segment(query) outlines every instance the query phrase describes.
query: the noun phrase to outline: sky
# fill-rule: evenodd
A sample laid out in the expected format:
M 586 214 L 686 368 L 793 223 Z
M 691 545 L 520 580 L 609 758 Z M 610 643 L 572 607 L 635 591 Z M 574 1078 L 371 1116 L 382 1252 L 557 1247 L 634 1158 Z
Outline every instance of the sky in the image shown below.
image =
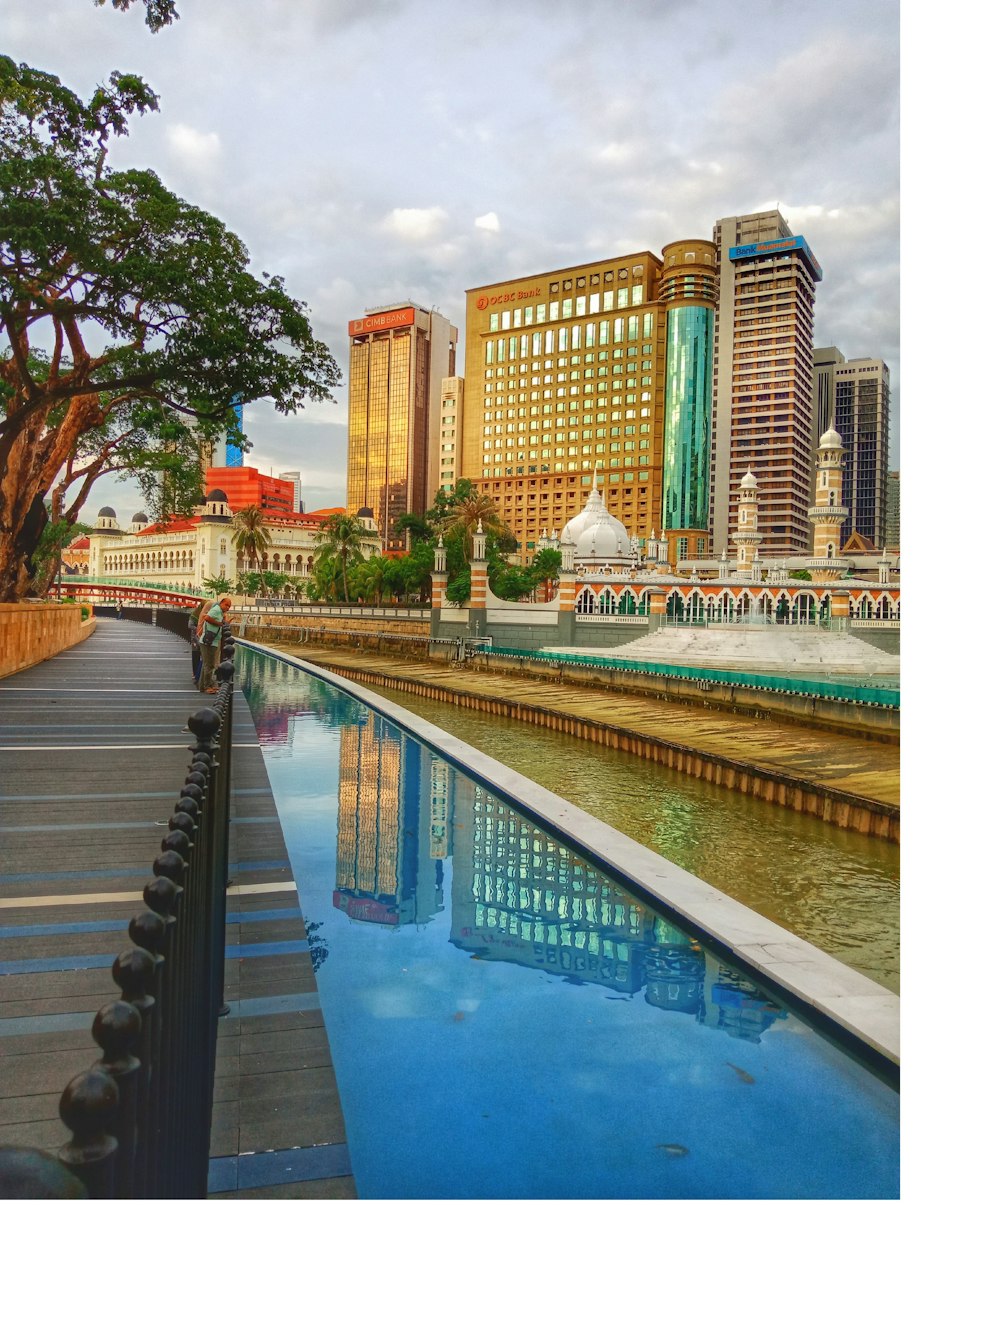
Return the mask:
M 113 148 L 113 164 L 153 168 L 171 190 L 222 218 L 248 245 L 253 272 L 278 273 L 309 308 L 315 332 L 330 346 L 345 377 L 336 399 L 284 418 L 266 402 L 247 406 L 244 427 L 254 446 L 246 461 L 266 472 L 300 469 L 307 509 L 345 503 L 348 321 L 374 306 L 411 301 L 443 311 L 459 329 L 459 372 L 464 358 L 465 289 L 665 245 L 684 236 L 710 237 L 716 218 L 778 206 L 796 233 L 803 233 L 825 272 L 816 300 L 814 343 L 838 346 L 847 357 L 880 356 L 889 364 L 893 391 L 891 466 L 899 466 L 899 53 L 897 5 L 889 0 L 843 0 L 835 6 L 783 0 L 503 0 L 179 0 L 180 20 L 150 35 L 139 6 L 123 14 L 85 0 L 0 0 L 0 49 L 18 61 L 48 70 L 84 97 L 114 69 L 143 75 L 160 97 L 160 113 L 135 119 L 129 137 Z M 137 486 L 108 480 L 96 486 L 82 517 L 91 522 L 104 503 L 126 518 L 143 503 Z

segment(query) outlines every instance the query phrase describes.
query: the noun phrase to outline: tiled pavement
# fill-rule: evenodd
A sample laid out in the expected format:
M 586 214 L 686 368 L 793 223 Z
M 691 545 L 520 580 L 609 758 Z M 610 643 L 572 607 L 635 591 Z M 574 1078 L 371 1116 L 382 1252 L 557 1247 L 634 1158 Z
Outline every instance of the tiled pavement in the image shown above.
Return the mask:
M 55 1150 L 69 1137 L 57 1113 L 61 1088 L 99 1054 L 89 1032 L 95 1012 L 116 993 L 109 970 L 114 957 L 127 944 L 126 923 L 136 910 L 189 759 L 186 717 L 203 702 L 190 683 L 188 645 L 166 630 L 107 618 L 86 642 L 37 667 L 0 680 L 0 1142 Z M 228 894 L 226 996 L 233 1012 L 220 1022 L 209 1190 L 214 1198 L 355 1197 L 342 1116 L 295 888 L 257 737 L 244 698 L 235 697 L 231 887 Z

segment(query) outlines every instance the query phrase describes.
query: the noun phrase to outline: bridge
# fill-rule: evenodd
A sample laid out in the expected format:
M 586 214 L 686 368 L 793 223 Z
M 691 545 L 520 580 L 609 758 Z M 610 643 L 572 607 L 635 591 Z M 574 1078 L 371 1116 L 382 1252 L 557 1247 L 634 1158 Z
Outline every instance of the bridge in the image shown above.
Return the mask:
M 69 590 L 77 600 L 104 603 L 121 601 L 126 604 L 149 606 L 158 605 L 187 608 L 200 606 L 207 596 L 160 588 L 62 579 L 63 596 Z M 54 586 L 49 592 L 50 599 L 59 600 L 59 590 Z

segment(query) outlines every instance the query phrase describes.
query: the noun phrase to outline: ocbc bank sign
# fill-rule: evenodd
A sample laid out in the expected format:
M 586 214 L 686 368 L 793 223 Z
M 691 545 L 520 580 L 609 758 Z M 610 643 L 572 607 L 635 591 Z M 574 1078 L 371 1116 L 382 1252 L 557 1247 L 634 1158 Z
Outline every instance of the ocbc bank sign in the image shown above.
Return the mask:
M 509 304 L 524 300 L 531 300 L 541 295 L 543 289 L 539 286 L 531 289 L 514 289 L 489 296 L 483 295 L 477 299 L 476 306 L 478 310 L 484 311 L 492 307 Z

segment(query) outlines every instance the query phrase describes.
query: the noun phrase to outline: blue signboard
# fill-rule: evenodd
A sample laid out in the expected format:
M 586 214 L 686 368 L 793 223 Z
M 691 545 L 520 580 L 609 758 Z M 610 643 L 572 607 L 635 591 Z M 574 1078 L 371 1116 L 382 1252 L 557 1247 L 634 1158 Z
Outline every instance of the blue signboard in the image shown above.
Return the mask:
M 795 250 L 801 251 L 804 259 L 815 281 L 822 280 L 822 270 L 802 235 L 778 238 L 758 243 L 734 246 L 729 248 L 729 260 L 734 260 L 776 253 L 783 253 Z

